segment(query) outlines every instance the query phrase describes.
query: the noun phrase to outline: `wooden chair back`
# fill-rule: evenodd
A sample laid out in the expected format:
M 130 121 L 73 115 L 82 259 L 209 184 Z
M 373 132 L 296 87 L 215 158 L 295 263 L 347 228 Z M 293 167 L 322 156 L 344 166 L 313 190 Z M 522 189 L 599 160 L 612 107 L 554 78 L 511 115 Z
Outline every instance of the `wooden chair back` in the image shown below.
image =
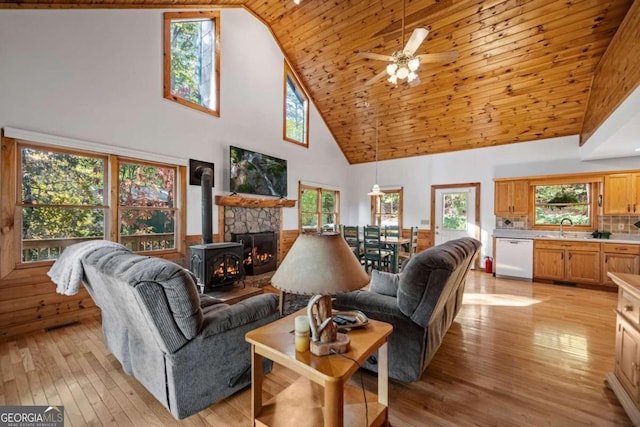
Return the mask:
M 347 243 L 352 249 L 356 257 L 360 260 L 363 254 L 362 247 L 362 242 L 360 238 L 360 226 L 348 226 L 344 225 L 341 227 L 343 236 Z
M 400 229 L 398 225 L 388 225 L 384 227 L 384 237 L 400 238 Z
M 410 231 L 410 235 L 409 252 L 410 256 L 414 255 L 417 251 L 418 241 L 418 227 L 411 227 Z
M 385 246 L 381 241 L 382 236 L 380 227 L 376 226 L 365 226 L 363 238 L 364 244 L 364 252 L 365 268 L 368 269 L 369 263 L 373 268 L 382 269 L 387 265 L 388 268 L 389 252 L 385 250 Z

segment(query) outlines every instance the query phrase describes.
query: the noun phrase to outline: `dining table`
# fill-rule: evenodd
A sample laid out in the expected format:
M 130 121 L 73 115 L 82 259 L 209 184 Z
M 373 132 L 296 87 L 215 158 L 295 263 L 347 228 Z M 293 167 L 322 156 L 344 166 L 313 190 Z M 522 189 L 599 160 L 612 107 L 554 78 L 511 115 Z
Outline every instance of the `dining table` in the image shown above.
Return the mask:
M 399 254 L 403 245 L 406 245 L 410 243 L 410 238 L 396 237 L 381 237 L 380 242 L 388 247 L 391 251 L 391 259 L 390 272 L 397 273 L 399 268 L 398 262 L 399 260 Z

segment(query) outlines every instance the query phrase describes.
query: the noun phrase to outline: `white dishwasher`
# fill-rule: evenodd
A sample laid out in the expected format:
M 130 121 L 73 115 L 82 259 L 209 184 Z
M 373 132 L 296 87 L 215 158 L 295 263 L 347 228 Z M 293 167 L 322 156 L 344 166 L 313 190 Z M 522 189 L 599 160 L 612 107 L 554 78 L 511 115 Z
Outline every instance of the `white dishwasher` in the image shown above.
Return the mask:
M 496 262 L 495 273 L 496 277 L 512 277 L 531 281 L 533 278 L 533 239 L 511 238 L 496 238 Z

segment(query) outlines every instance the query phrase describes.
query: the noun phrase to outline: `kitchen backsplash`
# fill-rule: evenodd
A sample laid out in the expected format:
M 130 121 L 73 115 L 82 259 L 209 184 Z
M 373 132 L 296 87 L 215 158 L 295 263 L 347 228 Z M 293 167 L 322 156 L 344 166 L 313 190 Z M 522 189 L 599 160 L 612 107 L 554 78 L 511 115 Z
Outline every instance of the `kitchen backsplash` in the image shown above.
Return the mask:
M 597 230 L 602 231 L 608 231 L 617 234 L 629 234 L 640 235 L 640 229 L 633 225 L 640 220 L 640 216 L 636 215 L 632 216 L 598 216 L 597 221 Z M 525 215 L 526 216 L 515 216 L 503 217 L 497 216 L 495 227 L 497 229 L 524 230 L 530 229 L 529 217 Z

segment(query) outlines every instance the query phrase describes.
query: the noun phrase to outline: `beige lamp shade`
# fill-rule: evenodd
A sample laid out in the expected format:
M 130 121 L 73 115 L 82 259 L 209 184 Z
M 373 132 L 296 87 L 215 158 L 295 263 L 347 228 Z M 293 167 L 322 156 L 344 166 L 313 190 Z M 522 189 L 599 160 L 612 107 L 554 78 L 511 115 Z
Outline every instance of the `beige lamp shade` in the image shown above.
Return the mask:
M 325 234 L 301 234 L 294 243 L 271 280 L 274 287 L 289 293 L 311 295 L 328 295 L 360 289 L 369 282 L 369 278 L 343 237 L 339 234 L 333 233 Z

